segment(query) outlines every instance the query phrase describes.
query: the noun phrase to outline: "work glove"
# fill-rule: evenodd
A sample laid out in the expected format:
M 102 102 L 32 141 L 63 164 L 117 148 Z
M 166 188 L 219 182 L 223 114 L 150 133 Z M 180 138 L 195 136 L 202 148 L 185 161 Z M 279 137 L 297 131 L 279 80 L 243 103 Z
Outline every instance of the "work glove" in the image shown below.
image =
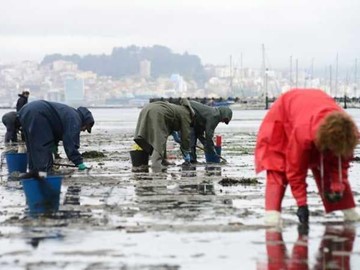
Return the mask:
M 191 165 L 190 160 L 190 153 L 186 153 L 183 158 L 184 158 L 184 161 L 182 165 L 185 166 L 190 166 Z
M 300 223 L 303 224 L 308 224 L 309 220 L 309 213 L 308 206 L 306 205 L 304 206 L 300 206 L 297 211 L 296 215 L 298 216 L 299 220 Z
M 325 192 L 325 196 L 326 200 L 332 203 L 334 203 L 338 202 L 343 198 L 343 194 L 339 192 Z
M 184 156 L 184 161 L 190 163 L 190 153 L 186 153 Z
M 90 167 L 84 163 L 82 163 L 78 165 L 78 169 L 81 171 L 92 168 Z
M 178 132 L 174 131 L 173 133 L 172 131 L 172 134 L 174 141 L 180 144 L 181 143 L 181 139 Z

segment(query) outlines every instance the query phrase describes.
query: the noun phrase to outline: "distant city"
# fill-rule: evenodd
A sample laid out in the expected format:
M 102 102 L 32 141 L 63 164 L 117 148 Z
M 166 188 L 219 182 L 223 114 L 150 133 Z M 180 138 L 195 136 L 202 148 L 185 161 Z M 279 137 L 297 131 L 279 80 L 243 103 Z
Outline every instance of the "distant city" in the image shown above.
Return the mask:
M 72 106 L 84 105 L 92 107 L 131 106 L 143 106 L 152 98 L 174 98 L 178 97 L 201 98 L 231 98 L 240 101 L 247 101 L 261 99 L 265 97 L 273 98 L 293 87 L 313 87 L 322 89 L 334 97 L 359 97 L 358 85 L 357 62 L 354 62 L 354 67 L 351 73 L 340 77 L 336 66 L 331 66 L 322 72 L 323 76 L 315 76 L 312 68 L 305 70 L 299 70 L 296 61 L 291 60 L 288 70 L 278 70 L 267 68 L 265 60 L 259 68 L 244 67 L 240 65 L 234 65 L 230 56 L 228 65 L 202 65 L 200 60 L 197 56 L 186 54 L 180 55 L 174 54 L 167 48 L 159 46 L 151 48 L 141 48 L 133 46 L 126 48 L 115 48 L 111 56 L 93 56 L 81 57 L 54 55 L 46 56 L 42 62 L 25 61 L 14 64 L 6 64 L 0 65 L 0 107 L 14 107 L 19 94 L 25 89 L 30 89 L 30 100 L 41 99 L 65 103 Z

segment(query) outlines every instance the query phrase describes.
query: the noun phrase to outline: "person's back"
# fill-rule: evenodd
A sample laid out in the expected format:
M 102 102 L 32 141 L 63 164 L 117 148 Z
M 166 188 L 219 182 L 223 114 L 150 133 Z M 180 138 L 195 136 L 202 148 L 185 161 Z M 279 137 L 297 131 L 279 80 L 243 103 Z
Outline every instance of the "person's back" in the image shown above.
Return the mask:
M 284 108 L 280 109 L 284 112 L 286 119 L 294 124 L 300 124 L 309 123 L 314 120 L 313 117 L 328 111 L 342 111 L 342 108 L 327 94 L 323 91 L 319 89 L 294 89 L 283 94 L 281 105 Z
M 191 107 L 194 109 L 195 113 L 195 125 L 201 127 L 205 130 L 206 123 L 210 120 L 214 119 L 219 120 L 220 123 L 220 119 L 216 119 L 220 116 L 218 111 L 217 108 L 212 107 L 195 101 L 190 101 Z

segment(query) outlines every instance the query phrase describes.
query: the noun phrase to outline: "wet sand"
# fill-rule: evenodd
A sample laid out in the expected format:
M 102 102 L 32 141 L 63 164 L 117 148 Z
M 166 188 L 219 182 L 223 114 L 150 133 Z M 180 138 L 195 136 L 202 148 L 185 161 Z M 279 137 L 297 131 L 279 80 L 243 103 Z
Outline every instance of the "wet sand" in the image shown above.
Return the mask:
M 90 151 L 102 152 L 106 157 L 85 160 L 93 168 L 88 175 L 84 172 L 73 171 L 72 175 L 64 178 L 62 183 L 59 213 L 32 218 L 26 211 L 25 197 L 20 183 L 1 178 L 0 193 L 0 269 L 262 269 L 288 267 L 295 264 L 302 269 L 335 265 L 341 267 L 336 269 L 356 269 L 360 264 L 360 250 L 357 230 L 360 224 L 344 224 L 340 213 L 325 215 L 312 176 L 308 177 L 308 195 L 311 218 L 310 230 L 307 236 L 298 234 L 295 202 L 288 189 L 283 204 L 284 225 L 282 232 L 263 227 L 264 174 L 254 175 L 253 155 L 257 128 L 264 112 L 235 112 L 233 122 L 228 126 L 220 124 L 215 133 L 223 136 L 222 154 L 228 162 L 217 164 L 205 164 L 203 152 L 198 151 L 200 163 L 190 169 L 183 169 L 178 145 L 169 139 L 168 154 L 177 165 L 167 167 L 166 172 L 133 172 L 129 155 L 138 109 L 127 109 L 114 116 L 114 110 L 95 111 L 96 127 L 91 134 L 81 134 L 81 152 Z M 360 202 L 360 183 L 357 179 L 360 173 L 360 162 L 353 162 L 349 173 L 356 200 Z M 0 174 L 6 174 L 6 163 Z M 68 174 L 72 169 L 60 168 Z M 62 147 L 59 155 L 65 157 Z M 355 155 L 360 156 L 360 148 Z M 0 134 L 3 139 L 4 128 Z M 64 158 L 61 163 L 68 162 Z

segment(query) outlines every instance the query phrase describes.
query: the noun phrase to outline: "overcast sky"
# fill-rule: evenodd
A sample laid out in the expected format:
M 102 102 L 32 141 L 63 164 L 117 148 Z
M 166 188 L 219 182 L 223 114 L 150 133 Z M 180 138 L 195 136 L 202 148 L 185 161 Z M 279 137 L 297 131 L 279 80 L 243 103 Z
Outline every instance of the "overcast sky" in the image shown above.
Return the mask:
M 57 0 L 0 0 L 0 62 L 24 60 L 34 60 L 41 61 L 45 54 L 56 53 L 70 54 L 74 53 L 83 54 L 111 53 L 111 49 L 116 46 L 127 46 L 133 44 L 140 46 L 164 45 L 179 53 L 187 52 L 201 56 L 203 64 L 228 64 L 231 54 L 235 64 L 240 66 L 240 59 L 242 54 L 244 66 L 260 67 L 262 58 L 261 51 L 261 44 L 265 44 L 267 65 L 271 68 L 288 67 L 290 55 L 299 59 L 299 66 L 310 66 L 313 57 L 315 66 L 321 68 L 335 63 L 336 53 L 339 53 L 339 65 L 352 67 L 356 58 L 360 58 L 360 0 Z

